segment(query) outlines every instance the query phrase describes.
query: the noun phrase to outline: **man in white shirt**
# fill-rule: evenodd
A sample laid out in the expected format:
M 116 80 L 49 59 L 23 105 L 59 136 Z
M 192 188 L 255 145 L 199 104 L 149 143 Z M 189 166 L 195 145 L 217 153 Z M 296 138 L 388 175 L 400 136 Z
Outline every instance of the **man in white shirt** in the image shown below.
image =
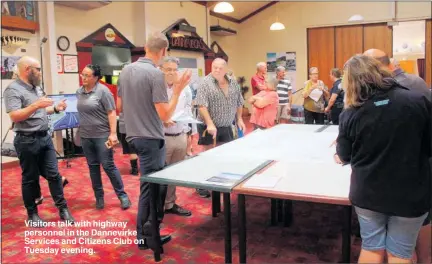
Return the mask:
M 180 115 L 183 117 L 187 116 L 192 117 L 192 93 L 190 88 L 186 87 L 182 92 L 180 96 L 173 116 L 174 120 L 170 120 L 164 123 L 164 127 L 166 150 L 166 163 L 167 165 L 181 161 L 184 159 L 187 153 L 187 134 L 191 128 L 189 127 L 188 123 L 179 122 L 175 122 L 175 117 Z M 167 84 L 167 90 L 168 98 L 170 99 L 173 93 L 172 88 L 177 79 L 179 60 L 172 57 L 165 57 L 163 63 L 160 68 L 164 73 Z M 191 211 L 187 210 L 176 204 L 176 186 L 168 186 L 165 202 L 165 213 L 169 213 L 184 216 L 191 216 Z

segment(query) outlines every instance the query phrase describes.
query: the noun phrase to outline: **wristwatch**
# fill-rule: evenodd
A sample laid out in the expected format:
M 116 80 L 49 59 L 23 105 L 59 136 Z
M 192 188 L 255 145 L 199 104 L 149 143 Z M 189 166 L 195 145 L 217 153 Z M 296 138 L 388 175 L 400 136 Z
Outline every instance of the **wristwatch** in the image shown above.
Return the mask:
M 56 114 L 60 113 L 61 112 L 57 110 L 56 106 L 54 106 L 53 109 Z

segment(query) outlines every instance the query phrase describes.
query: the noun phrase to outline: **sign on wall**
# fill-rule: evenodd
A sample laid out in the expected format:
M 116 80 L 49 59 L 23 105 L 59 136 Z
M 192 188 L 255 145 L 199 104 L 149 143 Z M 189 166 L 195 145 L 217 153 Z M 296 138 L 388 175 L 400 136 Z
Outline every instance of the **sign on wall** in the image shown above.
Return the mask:
M 276 76 L 276 68 L 279 66 L 283 66 L 286 70 L 285 79 L 290 80 L 292 85 L 293 92 L 297 91 L 296 90 L 296 56 L 296 52 L 282 52 L 278 53 L 274 52 L 271 52 L 267 53 L 267 66 L 268 76 L 271 77 L 275 78 Z
M 1 79 L 12 79 L 13 75 L 13 70 L 17 63 L 17 61 L 21 58 L 18 56 L 2 56 L 1 59 Z
M 78 73 L 78 57 L 75 55 L 63 55 L 63 61 L 64 73 Z
M 177 49 L 191 51 L 208 51 L 207 45 L 205 43 L 202 38 L 189 36 L 180 36 L 176 37 L 170 37 L 169 39 L 170 45 L 170 49 Z

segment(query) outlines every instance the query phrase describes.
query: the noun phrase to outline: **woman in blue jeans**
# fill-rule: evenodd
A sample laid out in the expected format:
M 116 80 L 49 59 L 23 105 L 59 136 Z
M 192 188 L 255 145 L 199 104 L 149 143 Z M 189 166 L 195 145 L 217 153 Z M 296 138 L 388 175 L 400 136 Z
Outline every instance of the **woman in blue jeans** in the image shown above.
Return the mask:
M 101 70 L 99 66 L 95 65 L 87 65 L 83 70 L 81 75 L 83 86 L 77 90 L 77 109 L 79 114 L 80 124 L 79 130 L 83 151 L 88 163 L 92 185 L 95 194 L 96 202 L 96 209 L 104 209 L 104 194 L 101 177 L 100 164 L 108 176 L 114 189 L 116 194 L 120 201 L 122 210 L 127 209 L 132 205 L 125 191 L 121 176 L 119 171 L 114 163 L 112 146 L 118 143 L 116 128 L 117 128 L 117 119 L 113 95 L 107 87 L 99 82 L 101 75 Z
M 358 263 L 382 263 L 386 252 L 389 263 L 410 263 L 416 244 L 418 233 L 431 207 L 431 171 L 429 161 L 431 157 L 431 104 L 425 96 L 401 86 L 392 78 L 391 74 L 383 69 L 378 61 L 364 55 L 356 55 L 346 62 L 344 71 L 345 109 L 340 116 L 336 161 L 344 163 L 350 163 L 352 170 L 350 192 L 349 197 L 358 215 L 362 240 L 362 248 Z

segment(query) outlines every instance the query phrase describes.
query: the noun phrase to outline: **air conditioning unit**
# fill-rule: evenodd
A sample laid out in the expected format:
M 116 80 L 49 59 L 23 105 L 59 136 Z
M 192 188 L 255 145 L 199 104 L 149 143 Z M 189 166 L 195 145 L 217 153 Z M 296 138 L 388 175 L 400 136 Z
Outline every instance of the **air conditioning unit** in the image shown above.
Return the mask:
M 73 8 L 81 10 L 85 10 L 85 11 L 94 9 L 102 7 L 107 5 L 111 3 L 113 1 L 79 1 L 81 2 L 75 1 L 55 1 L 55 4 L 59 5 Z
M 214 26 L 210 26 L 210 30 L 212 34 L 222 36 L 229 36 L 236 35 L 237 33 L 236 31 L 231 29 L 222 27 L 220 25 L 216 25 Z

